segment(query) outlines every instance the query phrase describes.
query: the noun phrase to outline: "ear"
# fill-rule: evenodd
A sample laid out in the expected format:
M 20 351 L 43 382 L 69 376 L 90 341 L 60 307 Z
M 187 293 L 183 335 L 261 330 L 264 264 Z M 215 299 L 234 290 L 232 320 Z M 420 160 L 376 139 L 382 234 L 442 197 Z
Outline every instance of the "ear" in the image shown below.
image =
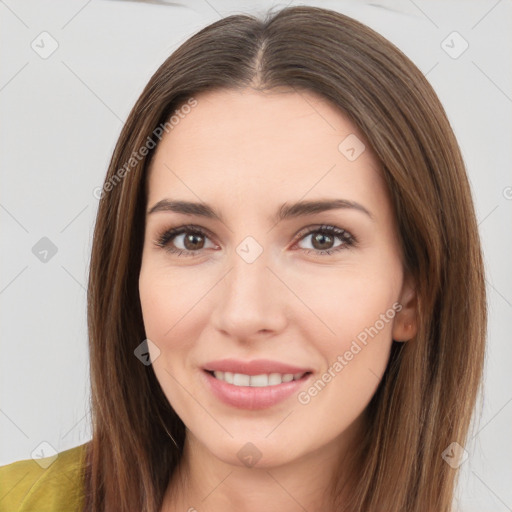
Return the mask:
M 417 324 L 417 296 L 413 280 L 411 276 L 408 273 L 404 278 L 401 292 L 398 301 L 402 307 L 395 317 L 393 325 L 392 337 L 394 341 L 401 342 L 409 341 L 416 336 L 418 327 Z

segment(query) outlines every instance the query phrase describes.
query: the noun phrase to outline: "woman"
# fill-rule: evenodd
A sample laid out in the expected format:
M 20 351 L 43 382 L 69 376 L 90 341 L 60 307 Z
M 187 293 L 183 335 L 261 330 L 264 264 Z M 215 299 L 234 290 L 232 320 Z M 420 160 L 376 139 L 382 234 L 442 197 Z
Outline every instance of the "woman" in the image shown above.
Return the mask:
M 94 236 L 88 294 L 93 430 L 92 441 L 61 454 L 46 473 L 31 474 L 12 493 L 25 511 L 36 505 L 89 511 L 260 510 L 302 510 L 444 512 L 451 510 L 456 477 L 482 376 L 486 326 L 485 288 L 481 250 L 470 190 L 460 150 L 440 102 L 422 73 L 392 44 L 363 24 L 334 11 L 304 6 L 283 9 L 261 21 L 251 16 L 233 15 L 204 28 L 178 48 L 154 74 L 130 114 L 116 146 L 102 191 Z M 26 468 L 23 461 L 3 468 L 4 494 Z

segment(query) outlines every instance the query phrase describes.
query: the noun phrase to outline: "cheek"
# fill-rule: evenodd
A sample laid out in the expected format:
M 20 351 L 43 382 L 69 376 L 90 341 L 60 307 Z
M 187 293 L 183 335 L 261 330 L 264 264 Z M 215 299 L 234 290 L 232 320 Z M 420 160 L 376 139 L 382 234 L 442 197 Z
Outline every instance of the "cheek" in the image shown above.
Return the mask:
M 191 384 L 187 380 L 187 373 L 189 369 L 187 362 L 191 347 L 190 340 L 199 338 L 198 332 L 202 328 L 199 321 L 191 321 L 191 319 L 197 320 L 197 312 L 200 306 L 199 299 L 201 291 L 197 289 L 197 279 L 189 283 L 180 278 L 180 272 L 169 272 L 169 268 L 162 268 L 152 262 L 147 262 L 142 265 L 139 280 L 139 293 L 146 336 L 157 348 L 150 349 L 153 370 L 160 385 L 169 402 L 182 418 L 188 418 L 192 406 L 189 395 L 182 388 L 186 382 L 186 388 L 192 390 Z
M 310 330 L 310 339 L 314 341 L 316 354 L 321 354 L 322 367 L 310 384 L 297 398 L 299 403 L 305 406 L 304 410 L 315 416 L 324 427 L 326 436 L 334 436 L 345 429 L 364 411 L 377 389 L 388 362 L 392 340 L 392 324 L 398 308 L 393 306 L 393 293 L 386 284 L 361 280 L 354 277 L 354 283 L 345 278 L 350 292 L 345 293 L 340 290 L 332 293 L 331 301 L 317 301 L 319 315 L 336 334 L 329 333 L 327 329 L 317 330 Z M 306 421 L 304 427 L 313 437 L 318 427 Z
M 394 318 L 397 313 L 395 303 L 398 296 L 398 287 L 401 281 L 399 273 L 374 271 L 368 268 L 357 268 L 353 267 L 335 272 L 317 273 L 313 279 L 298 284 L 295 289 L 312 314 L 303 315 L 305 325 L 306 316 L 311 329 L 312 339 L 319 338 L 325 340 L 326 346 L 331 348 L 327 352 L 348 350 L 352 340 L 359 339 L 363 344 L 372 333 L 371 339 L 390 337 Z
M 320 376 L 328 389 L 317 402 L 325 404 L 342 401 L 344 411 L 361 411 L 373 395 L 386 368 L 392 343 L 392 331 L 394 319 L 401 307 L 397 302 L 401 281 L 401 267 L 395 259 L 388 261 L 383 265 L 369 259 L 365 265 L 344 268 L 337 272 L 317 273 L 314 280 L 315 286 L 303 284 L 300 292 L 316 318 L 308 314 L 308 321 L 302 321 L 302 330 L 308 333 L 306 338 L 313 340 L 316 353 L 320 354 L 323 366 L 320 370 Z M 308 395 L 312 397 L 324 389 L 320 382 Z M 308 397 L 303 398 L 307 403 Z
M 199 330 L 200 324 L 201 299 L 205 297 L 211 285 L 194 275 L 174 269 L 170 273 L 169 268 L 148 262 L 142 266 L 139 278 L 139 292 L 144 323 L 147 337 L 162 345 L 161 350 L 172 342 L 172 348 L 178 350 L 188 344 L 185 336 L 180 335 L 180 331 L 186 324 L 189 337 L 191 333 L 190 315 L 194 316 L 195 320 L 194 324 Z

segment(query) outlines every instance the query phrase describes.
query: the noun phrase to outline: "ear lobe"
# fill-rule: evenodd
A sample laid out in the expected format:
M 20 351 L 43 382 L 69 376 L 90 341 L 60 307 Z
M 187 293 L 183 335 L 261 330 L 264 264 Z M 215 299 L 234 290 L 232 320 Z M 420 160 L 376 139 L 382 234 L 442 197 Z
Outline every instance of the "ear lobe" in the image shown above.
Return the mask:
M 402 342 L 408 341 L 415 337 L 417 333 L 417 294 L 411 277 L 407 276 L 404 281 L 398 302 L 401 304 L 402 308 L 395 317 L 393 326 L 392 335 L 393 341 Z

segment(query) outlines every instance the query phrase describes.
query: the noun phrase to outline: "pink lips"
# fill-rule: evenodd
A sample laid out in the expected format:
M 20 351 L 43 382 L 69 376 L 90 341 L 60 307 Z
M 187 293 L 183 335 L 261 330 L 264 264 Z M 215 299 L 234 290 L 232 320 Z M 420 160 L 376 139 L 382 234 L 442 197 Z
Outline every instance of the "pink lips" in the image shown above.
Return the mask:
M 206 386 L 219 400 L 228 405 L 239 408 L 251 410 L 268 408 L 281 402 L 293 394 L 297 394 L 311 376 L 311 370 L 274 361 L 261 359 L 248 362 L 231 359 L 225 359 L 208 363 L 202 367 L 206 371 L 201 372 Z M 268 374 L 272 373 L 289 374 L 306 373 L 301 379 L 275 385 L 262 387 L 237 386 L 218 379 L 212 375 L 212 371 L 220 371 L 253 375 Z

